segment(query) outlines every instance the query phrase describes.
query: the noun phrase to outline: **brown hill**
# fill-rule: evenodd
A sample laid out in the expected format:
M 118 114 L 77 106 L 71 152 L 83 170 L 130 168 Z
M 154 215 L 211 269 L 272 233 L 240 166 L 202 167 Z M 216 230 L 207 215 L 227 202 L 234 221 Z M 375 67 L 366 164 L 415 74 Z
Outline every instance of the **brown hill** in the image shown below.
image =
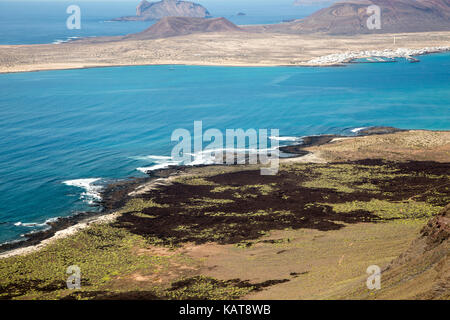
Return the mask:
M 173 17 L 166 17 L 142 32 L 130 35 L 124 38 L 138 40 L 162 38 L 185 35 L 196 33 L 212 32 L 241 31 L 243 30 L 231 22 L 224 18 L 213 18 L 209 19 L 201 18 Z
M 421 231 L 420 237 L 412 243 L 409 249 L 392 262 L 382 273 L 381 282 L 381 290 L 372 293 L 368 295 L 367 290 L 363 290 L 350 297 L 355 298 L 382 299 L 442 299 L 446 300 L 450 299 L 450 204 L 440 212 L 440 214 L 432 218 L 428 223 Z
M 412 32 L 445 31 L 450 30 L 450 0 L 358 0 L 352 1 L 338 2 L 327 8 L 321 9 L 307 18 L 277 25 L 259 27 L 259 31 L 267 31 L 289 33 L 322 33 L 348 35 L 370 33 L 393 33 Z M 367 21 L 371 14 L 367 14 L 367 8 L 371 5 L 376 5 L 380 7 L 381 11 L 381 29 L 368 30 Z
M 450 205 L 448 205 L 439 215 L 431 219 L 426 226 L 422 229 L 420 238 L 415 241 L 411 246 L 408 251 L 392 262 L 386 271 L 382 273 L 383 281 L 386 287 L 384 295 L 388 297 L 392 296 L 417 299 L 450 299 Z
M 187 1 L 168 0 L 164 0 L 157 2 L 149 2 L 145 0 L 142 0 L 136 8 L 136 16 L 123 17 L 114 19 L 116 21 L 157 20 L 169 16 L 192 17 L 203 18 L 211 16 L 206 8 L 199 4 Z

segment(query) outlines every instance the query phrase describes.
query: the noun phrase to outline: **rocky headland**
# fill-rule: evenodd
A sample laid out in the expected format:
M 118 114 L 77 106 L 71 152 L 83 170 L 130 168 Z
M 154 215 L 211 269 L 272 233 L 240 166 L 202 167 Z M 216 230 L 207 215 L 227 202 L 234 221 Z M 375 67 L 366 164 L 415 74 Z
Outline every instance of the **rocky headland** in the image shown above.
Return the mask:
M 212 16 L 206 8 L 199 4 L 187 1 L 169 0 L 164 0 L 157 2 L 149 2 L 145 0 L 142 0 L 136 8 L 136 16 L 129 16 L 113 19 L 113 21 L 141 21 L 158 20 L 167 17 L 175 16 L 180 17 L 187 17 L 206 18 Z

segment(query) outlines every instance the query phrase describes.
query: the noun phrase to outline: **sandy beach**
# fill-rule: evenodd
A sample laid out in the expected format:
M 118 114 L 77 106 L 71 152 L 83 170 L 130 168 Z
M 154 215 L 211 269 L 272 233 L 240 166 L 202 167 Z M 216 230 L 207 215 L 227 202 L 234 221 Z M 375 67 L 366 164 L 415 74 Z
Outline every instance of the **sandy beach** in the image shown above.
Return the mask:
M 390 57 L 403 57 L 411 55 L 448 50 L 450 46 L 450 32 L 435 32 L 348 36 L 308 35 L 300 35 L 269 33 L 237 32 L 224 32 L 220 33 L 206 33 L 152 40 L 124 40 L 120 37 L 96 38 L 58 44 L 26 45 L 0 45 L 0 73 L 22 72 L 116 66 L 149 65 L 169 65 L 173 64 L 188 65 L 228 66 L 316 66 L 339 65 L 351 59 L 375 54 Z

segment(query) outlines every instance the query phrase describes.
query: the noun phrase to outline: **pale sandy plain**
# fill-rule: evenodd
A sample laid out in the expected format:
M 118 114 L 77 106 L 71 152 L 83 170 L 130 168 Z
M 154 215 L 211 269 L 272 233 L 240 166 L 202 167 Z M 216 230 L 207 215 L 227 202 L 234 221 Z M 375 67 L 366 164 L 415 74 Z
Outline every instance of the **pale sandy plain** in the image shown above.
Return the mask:
M 237 32 L 224 32 L 220 33 L 206 33 L 152 40 L 125 40 L 120 37 L 104 38 L 94 38 L 59 44 L 25 45 L 0 45 L 0 73 L 20 72 L 114 66 L 175 64 L 190 65 L 245 66 L 300 66 L 327 65 L 327 63 L 315 63 L 310 60 L 332 54 L 358 52 L 368 50 L 397 50 L 398 48 L 419 49 L 434 47 L 450 47 L 450 32 L 437 32 L 348 36 L 300 35 L 269 33 Z

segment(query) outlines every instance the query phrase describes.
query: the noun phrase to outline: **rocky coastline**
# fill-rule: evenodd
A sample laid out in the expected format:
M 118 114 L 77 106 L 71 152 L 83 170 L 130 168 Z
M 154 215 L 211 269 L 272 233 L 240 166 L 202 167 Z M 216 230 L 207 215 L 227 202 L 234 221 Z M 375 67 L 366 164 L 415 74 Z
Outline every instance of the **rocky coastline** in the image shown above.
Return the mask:
M 214 164 L 210 165 L 180 166 L 173 166 L 148 172 L 147 177 L 126 179 L 109 184 L 105 189 L 101 191 L 101 200 L 94 205 L 98 206 L 102 209 L 98 211 L 92 211 L 80 212 L 68 217 L 59 217 L 47 223 L 49 227 L 45 230 L 28 233 L 24 235 L 24 239 L 6 243 L 0 245 L 0 258 L 29 252 L 42 248 L 42 243 L 46 243 L 60 233 L 64 234 L 64 230 L 70 230 L 65 234 L 68 236 L 76 232 L 89 226 L 90 224 L 104 221 L 103 217 L 111 215 L 124 206 L 130 200 L 134 197 L 132 192 L 140 194 L 139 189 L 148 189 L 153 185 L 157 186 L 163 184 L 168 179 L 185 175 L 189 175 L 191 170 L 198 168 L 219 166 Z M 307 156 L 313 153 L 305 149 L 312 147 L 316 147 L 331 143 L 337 139 L 367 136 L 372 135 L 389 134 L 406 130 L 390 127 L 367 127 L 357 131 L 354 135 L 321 135 L 301 137 L 302 142 L 280 147 L 280 151 L 285 154 L 286 159 L 293 159 Z M 244 167 L 247 165 L 239 165 L 234 165 Z

